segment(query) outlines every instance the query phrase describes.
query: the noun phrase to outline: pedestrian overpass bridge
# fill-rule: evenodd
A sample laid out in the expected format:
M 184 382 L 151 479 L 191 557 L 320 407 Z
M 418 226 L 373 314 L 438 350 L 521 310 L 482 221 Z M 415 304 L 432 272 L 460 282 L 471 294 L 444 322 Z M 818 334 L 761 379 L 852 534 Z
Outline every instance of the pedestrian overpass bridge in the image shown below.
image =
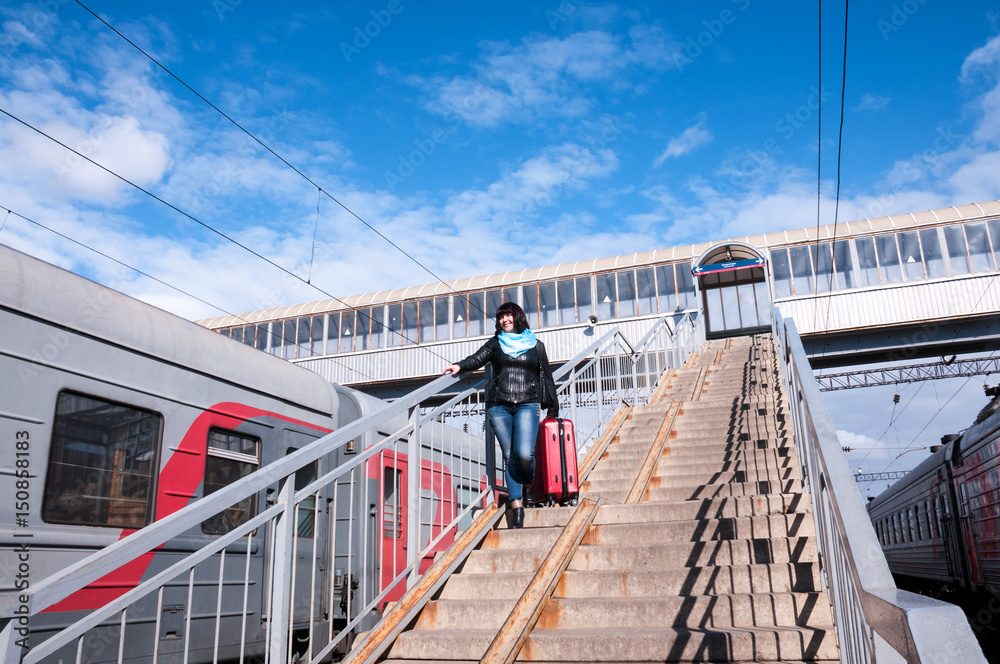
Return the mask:
M 337 383 L 354 386 L 382 397 L 398 396 L 438 375 L 444 364 L 473 352 L 493 330 L 492 314 L 503 300 L 519 302 L 556 362 L 563 362 L 613 326 L 638 339 L 657 318 L 705 314 L 708 338 L 768 329 L 772 304 L 795 321 L 814 369 L 988 350 L 1000 343 L 1000 200 L 970 205 L 800 229 L 484 276 L 303 304 L 289 305 L 202 321 L 206 326 L 260 349 L 299 363 Z

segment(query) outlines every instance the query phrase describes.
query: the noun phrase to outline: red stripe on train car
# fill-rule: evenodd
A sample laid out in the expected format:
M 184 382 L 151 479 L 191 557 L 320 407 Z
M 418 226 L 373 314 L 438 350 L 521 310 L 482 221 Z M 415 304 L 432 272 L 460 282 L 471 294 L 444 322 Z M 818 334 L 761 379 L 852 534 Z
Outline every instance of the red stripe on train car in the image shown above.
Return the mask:
M 157 494 L 155 521 L 164 518 L 189 504 L 204 475 L 208 430 L 213 427 L 235 429 L 245 421 L 255 418 L 270 417 L 319 431 L 325 434 L 333 430 L 238 403 L 219 403 L 197 417 L 160 473 Z M 149 551 L 43 611 L 48 612 L 94 610 L 116 599 L 138 585 L 152 561 L 154 553 Z M 136 530 L 123 530 L 120 539 L 130 536 Z

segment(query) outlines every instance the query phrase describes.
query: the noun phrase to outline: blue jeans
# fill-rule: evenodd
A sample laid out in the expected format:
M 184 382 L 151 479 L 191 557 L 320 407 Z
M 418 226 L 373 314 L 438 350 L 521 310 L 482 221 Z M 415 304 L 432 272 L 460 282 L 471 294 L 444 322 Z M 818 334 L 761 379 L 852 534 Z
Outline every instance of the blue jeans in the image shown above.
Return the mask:
M 486 411 L 494 432 L 500 444 L 505 465 L 505 475 L 509 499 L 513 501 L 523 499 L 523 490 L 522 485 L 534 481 L 534 451 L 539 423 L 539 411 L 537 403 L 527 403 L 515 404 L 507 402 L 488 402 Z

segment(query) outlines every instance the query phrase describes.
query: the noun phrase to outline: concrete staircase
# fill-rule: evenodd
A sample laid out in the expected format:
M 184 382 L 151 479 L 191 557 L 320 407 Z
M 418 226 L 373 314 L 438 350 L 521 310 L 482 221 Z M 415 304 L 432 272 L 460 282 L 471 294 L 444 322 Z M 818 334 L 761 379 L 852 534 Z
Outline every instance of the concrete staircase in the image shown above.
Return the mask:
M 839 661 L 828 598 L 823 589 L 808 496 L 803 494 L 769 335 L 714 341 L 686 368 L 672 374 L 661 401 L 635 410 L 582 487 L 584 497 L 606 499 L 519 653 L 518 661 L 559 662 L 770 662 Z M 387 652 L 388 661 L 480 661 L 573 512 L 569 507 L 527 510 L 524 530 L 495 529 Z M 650 476 L 643 482 L 641 471 L 674 401 L 681 404 Z M 641 499 L 634 504 L 624 504 L 630 492 Z

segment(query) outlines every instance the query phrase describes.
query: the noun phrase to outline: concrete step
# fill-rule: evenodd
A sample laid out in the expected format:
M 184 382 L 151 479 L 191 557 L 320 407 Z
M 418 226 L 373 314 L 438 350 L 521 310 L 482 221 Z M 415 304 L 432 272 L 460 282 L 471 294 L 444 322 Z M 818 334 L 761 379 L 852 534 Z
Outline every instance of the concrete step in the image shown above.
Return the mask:
M 820 592 L 823 588 L 819 565 L 814 563 L 760 564 L 739 566 L 679 567 L 655 569 L 603 570 L 567 570 L 560 579 L 553 594 L 557 598 L 658 597 L 684 595 L 719 595 L 765 593 Z
M 472 600 L 478 599 L 487 600 L 515 600 L 520 597 L 533 577 L 535 572 L 518 572 L 516 573 L 497 573 L 475 574 L 468 573 L 454 574 L 449 578 L 440 592 L 439 599 Z
M 551 600 L 540 616 L 535 629 L 582 629 L 598 625 L 603 629 L 696 628 L 725 628 L 729 627 L 830 625 L 833 621 L 829 601 L 824 592 L 778 593 L 653 597 L 633 597 L 586 599 L 557 598 Z M 455 621 L 463 620 L 456 616 Z
M 661 478 L 653 477 L 651 481 L 644 500 L 652 502 L 662 502 L 733 496 L 751 496 L 778 493 L 802 493 L 802 480 L 780 480 L 756 482 L 734 482 L 723 484 L 703 484 L 692 486 L 679 486 L 661 485 Z
M 584 544 L 623 544 L 630 545 L 654 542 L 753 539 L 770 539 L 784 537 L 810 536 L 815 532 L 812 514 L 783 514 L 748 517 L 710 519 L 634 524 L 612 524 L 594 525 L 585 533 Z
M 756 496 L 727 497 L 699 500 L 664 502 L 647 502 L 631 505 L 603 505 L 594 519 L 594 525 L 632 524 L 709 519 L 733 518 L 809 512 L 811 508 L 808 495 L 802 494 L 773 494 Z M 573 507 L 526 509 L 524 524 L 525 528 L 566 526 L 573 511 Z
M 741 565 L 816 562 L 818 558 L 815 538 L 811 537 L 708 541 L 626 545 L 588 545 L 579 547 L 568 568 L 579 571 L 590 570 L 653 569 L 677 565 L 680 560 L 685 567 L 703 567 L 713 565 Z
M 603 662 L 674 662 L 679 661 L 724 662 L 801 661 L 839 661 L 836 640 L 832 626 L 815 627 L 769 627 L 714 629 L 621 629 L 534 630 L 521 651 L 518 661 L 573 662 L 591 662 L 597 659 Z

